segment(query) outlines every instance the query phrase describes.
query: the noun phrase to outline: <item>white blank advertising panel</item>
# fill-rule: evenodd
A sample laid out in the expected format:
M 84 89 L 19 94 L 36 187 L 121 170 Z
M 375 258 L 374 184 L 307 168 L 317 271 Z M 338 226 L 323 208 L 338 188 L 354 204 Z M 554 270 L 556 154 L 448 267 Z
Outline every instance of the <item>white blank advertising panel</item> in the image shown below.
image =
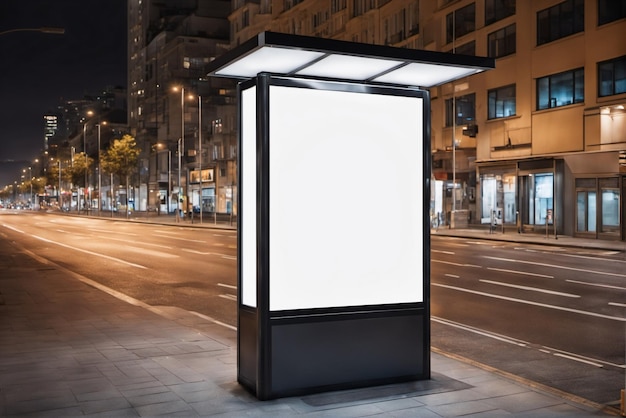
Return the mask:
M 269 85 L 269 304 L 272 311 L 423 302 L 423 242 L 423 99 L 419 97 L 387 94 L 368 94 L 356 92 Z M 255 240 L 256 216 L 256 171 L 255 88 L 250 88 L 242 93 L 243 236 L 242 243 L 242 303 L 249 306 L 256 306 L 256 245 Z
M 256 219 L 256 195 L 257 191 L 256 182 L 257 175 L 256 160 L 257 149 L 256 144 L 256 86 L 243 90 L 241 98 L 241 164 L 241 189 L 243 206 L 241 211 L 242 217 L 241 223 L 242 227 L 241 234 L 241 286 L 242 304 L 256 308 L 256 284 L 257 280 L 256 267 L 257 258 L 256 231 L 257 224 Z

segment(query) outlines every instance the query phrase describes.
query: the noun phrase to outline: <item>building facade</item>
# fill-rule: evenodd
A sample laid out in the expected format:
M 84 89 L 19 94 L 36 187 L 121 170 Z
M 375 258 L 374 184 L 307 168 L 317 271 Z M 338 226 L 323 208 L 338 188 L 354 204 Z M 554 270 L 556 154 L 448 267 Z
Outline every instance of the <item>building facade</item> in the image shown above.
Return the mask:
M 232 212 L 234 208 L 233 195 L 236 191 L 235 161 L 236 157 L 234 121 L 228 120 L 224 113 L 233 114 L 228 108 L 234 105 L 234 88 L 231 81 L 207 79 L 204 68 L 216 56 L 229 48 L 229 29 L 227 17 L 230 11 L 230 2 L 223 0 L 128 0 L 128 118 L 130 130 L 142 150 L 136 200 L 136 210 L 156 210 L 162 213 L 171 213 L 192 208 L 197 211 L 210 212 Z
M 431 214 L 441 222 L 454 227 L 470 224 L 491 224 L 518 228 L 520 232 L 545 232 L 603 239 L 626 239 L 626 113 L 626 0 L 540 0 L 526 1 L 504 0 L 275 0 L 234 0 L 229 17 L 233 47 L 264 30 L 404 47 L 494 57 L 497 69 L 432 89 L 432 148 L 433 168 Z

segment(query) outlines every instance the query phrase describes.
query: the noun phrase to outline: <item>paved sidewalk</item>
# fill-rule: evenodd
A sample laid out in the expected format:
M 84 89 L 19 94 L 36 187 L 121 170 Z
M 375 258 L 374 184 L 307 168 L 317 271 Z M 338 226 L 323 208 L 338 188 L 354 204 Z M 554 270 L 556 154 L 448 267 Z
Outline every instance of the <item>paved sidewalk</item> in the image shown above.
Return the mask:
M 263 402 L 257 400 L 236 383 L 236 332 L 205 317 L 170 307 L 151 307 L 118 294 L 15 246 L 0 235 L 0 416 L 154 416 L 287 417 L 298 416 L 321 417 L 442 417 L 461 416 L 484 417 L 582 417 L 610 416 L 597 406 L 503 374 L 436 352 L 432 353 L 432 380 L 288 398 Z

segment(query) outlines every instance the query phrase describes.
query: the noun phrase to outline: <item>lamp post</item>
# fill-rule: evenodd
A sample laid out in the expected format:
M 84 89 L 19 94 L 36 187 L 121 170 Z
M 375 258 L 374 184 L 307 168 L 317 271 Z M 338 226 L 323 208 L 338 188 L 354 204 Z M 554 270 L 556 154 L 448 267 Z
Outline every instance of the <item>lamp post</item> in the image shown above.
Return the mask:
M 29 179 L 30 187 L 30 197 L 29 199 L 30 203 L 30 207 L 32 211 L 33 209 L 33 184 L 32 167 L 28 166 L 29 171 L 29 175 L 30 181 Z
M 88 187 L 88 157 L 87 150 L 86 131 L 86 127 L 88 123 L 88 119 L 86 119 L 83 125 L 83 143 L 84 165 L 84 181 L 83 198 L 85 202 L 85 208 L 88 214 L 89 203 L 88 200 L 89 198 L 87 193 Z M 86 112 L 88 117 L 93 116 L 94 112 L 90 110 Z
M 202 224 L 203 218 L 203 198 L 202 194 L 203 190 L 202 164 L 202 114 L 201 97 L 202 96 L 198 95 L 198 160 L 199 180 L 200 184 L 199 189 L 199 205 L 200 209 L 199 214 L 200 220 L 200 224 Z
M 178 186 L 179 191 L 178 194 L 178 203 L 177 220 L 180 220 L 182 198 L 180 197 L 184 196 L 184 191 L 182 185 L 181 167 L 182 161 L 182 153 L 184 153 L 185 143 L 185 135 L 184 112 L 184 108 L 185 90 L 184 85 L 180 87 L 173 87 L 173 91 L 177 92 L 180 91 L 181 121 L 181 136 L 178 143 Z
M 97 169 L 98 173 L 98 215 L 100 215 L 102 202 L 101 183 L 101 125 L 105 125 L 108 123 L 105 121 L 97 124 L 97 135 L 98 157 L 98 165 Z
M 58 162 L 58 182 L 59 184 L 57 194 L 57 200 L 59 205 L 59 209 L 62 209 L 61 194 L 61 176 L 62 178 L 61 169 L 61 160 L 59 157 Z

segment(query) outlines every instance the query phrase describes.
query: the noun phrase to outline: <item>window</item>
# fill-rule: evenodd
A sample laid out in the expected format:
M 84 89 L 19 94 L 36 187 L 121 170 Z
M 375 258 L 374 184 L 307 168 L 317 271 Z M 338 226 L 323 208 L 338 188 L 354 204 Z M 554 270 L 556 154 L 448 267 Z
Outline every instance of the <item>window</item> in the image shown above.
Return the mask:
M 347 5 L 347 0 L 331 0 L 331 13 L 335 13 L 342 10 L 346 9 Z
M 598 25 L 606 24 L 616 20 L 626 18 L 626 0 L 598 0 Z
M 617 94 L 626 93 L 626 56 L 607 61 L 598 63 L 598 96 L 603 97 Z
M 514 24 L 488 34 L 488 55 L 492 58 L 498 58 L 515 53 L 516 49 L 516 25 Z
M 466 55 L 470 55 L 474 56 L 476 55 L 475 48 L 475 41 L 471 41 L 455 48 L 453 52 L 453 53 Z
M 488 119 L 502 118 L 512 116 L 516 114 L 516 85 L 509 85 L 501 88 L 490 90 L 488 92 Z
M 485 25 L 489 25 L 502 19 L 515 14 L 515 0 L 485 0 Z
M 466 125 L 475 121 L 475 93 L 462 96 L 455 99 L 448 99 L 445 101 L 446 111 L 446 127 L 453 126 L 453 115 L 456 115 L 456 120 L 454 123 L 457 125 Z M 456 112 L 453 111 L 454 106 L 454 102 L 456 102 Z
M 568 0 L 548 8 L 537 12 L 537 45 L 545 44 L 570 35 L 584 31 L 584 0 Z
M 620 201 L 619 182 L 618 178 L 607 178 L 603 179 L 599 179 L 599 183 L 601 196 L 601 221 L 600 228 L 601 232 L 619 232 L 619 213 Z
M 472 3 L 451 13 L 446 16 L 446 42 L 450 43 L 456 39 L 475 30 L 475 4 Z
M 537 79 L 537 110 L 559 107 L 569 105 L 575 103 L 582 103 L 584 100 L 584 73 L 582 68 L 575 70 L 561 73 Z
M 553 173 L 538 173 L 533 176 L 529 176 L 528 205 L 528 211 L 530 216 L 529 220 L 529 224 L 540 225 L 545 225 L 553 223 L 547 213 L 553 210 L 553 187 L 554 177 Z
M 575 180 L 577 201 L 576 220 L 576 232 L 595 232 L 614 234 L 619 234 L 620 200 L 619 179 L 615 177 L 613 178 L 578 178 Z

